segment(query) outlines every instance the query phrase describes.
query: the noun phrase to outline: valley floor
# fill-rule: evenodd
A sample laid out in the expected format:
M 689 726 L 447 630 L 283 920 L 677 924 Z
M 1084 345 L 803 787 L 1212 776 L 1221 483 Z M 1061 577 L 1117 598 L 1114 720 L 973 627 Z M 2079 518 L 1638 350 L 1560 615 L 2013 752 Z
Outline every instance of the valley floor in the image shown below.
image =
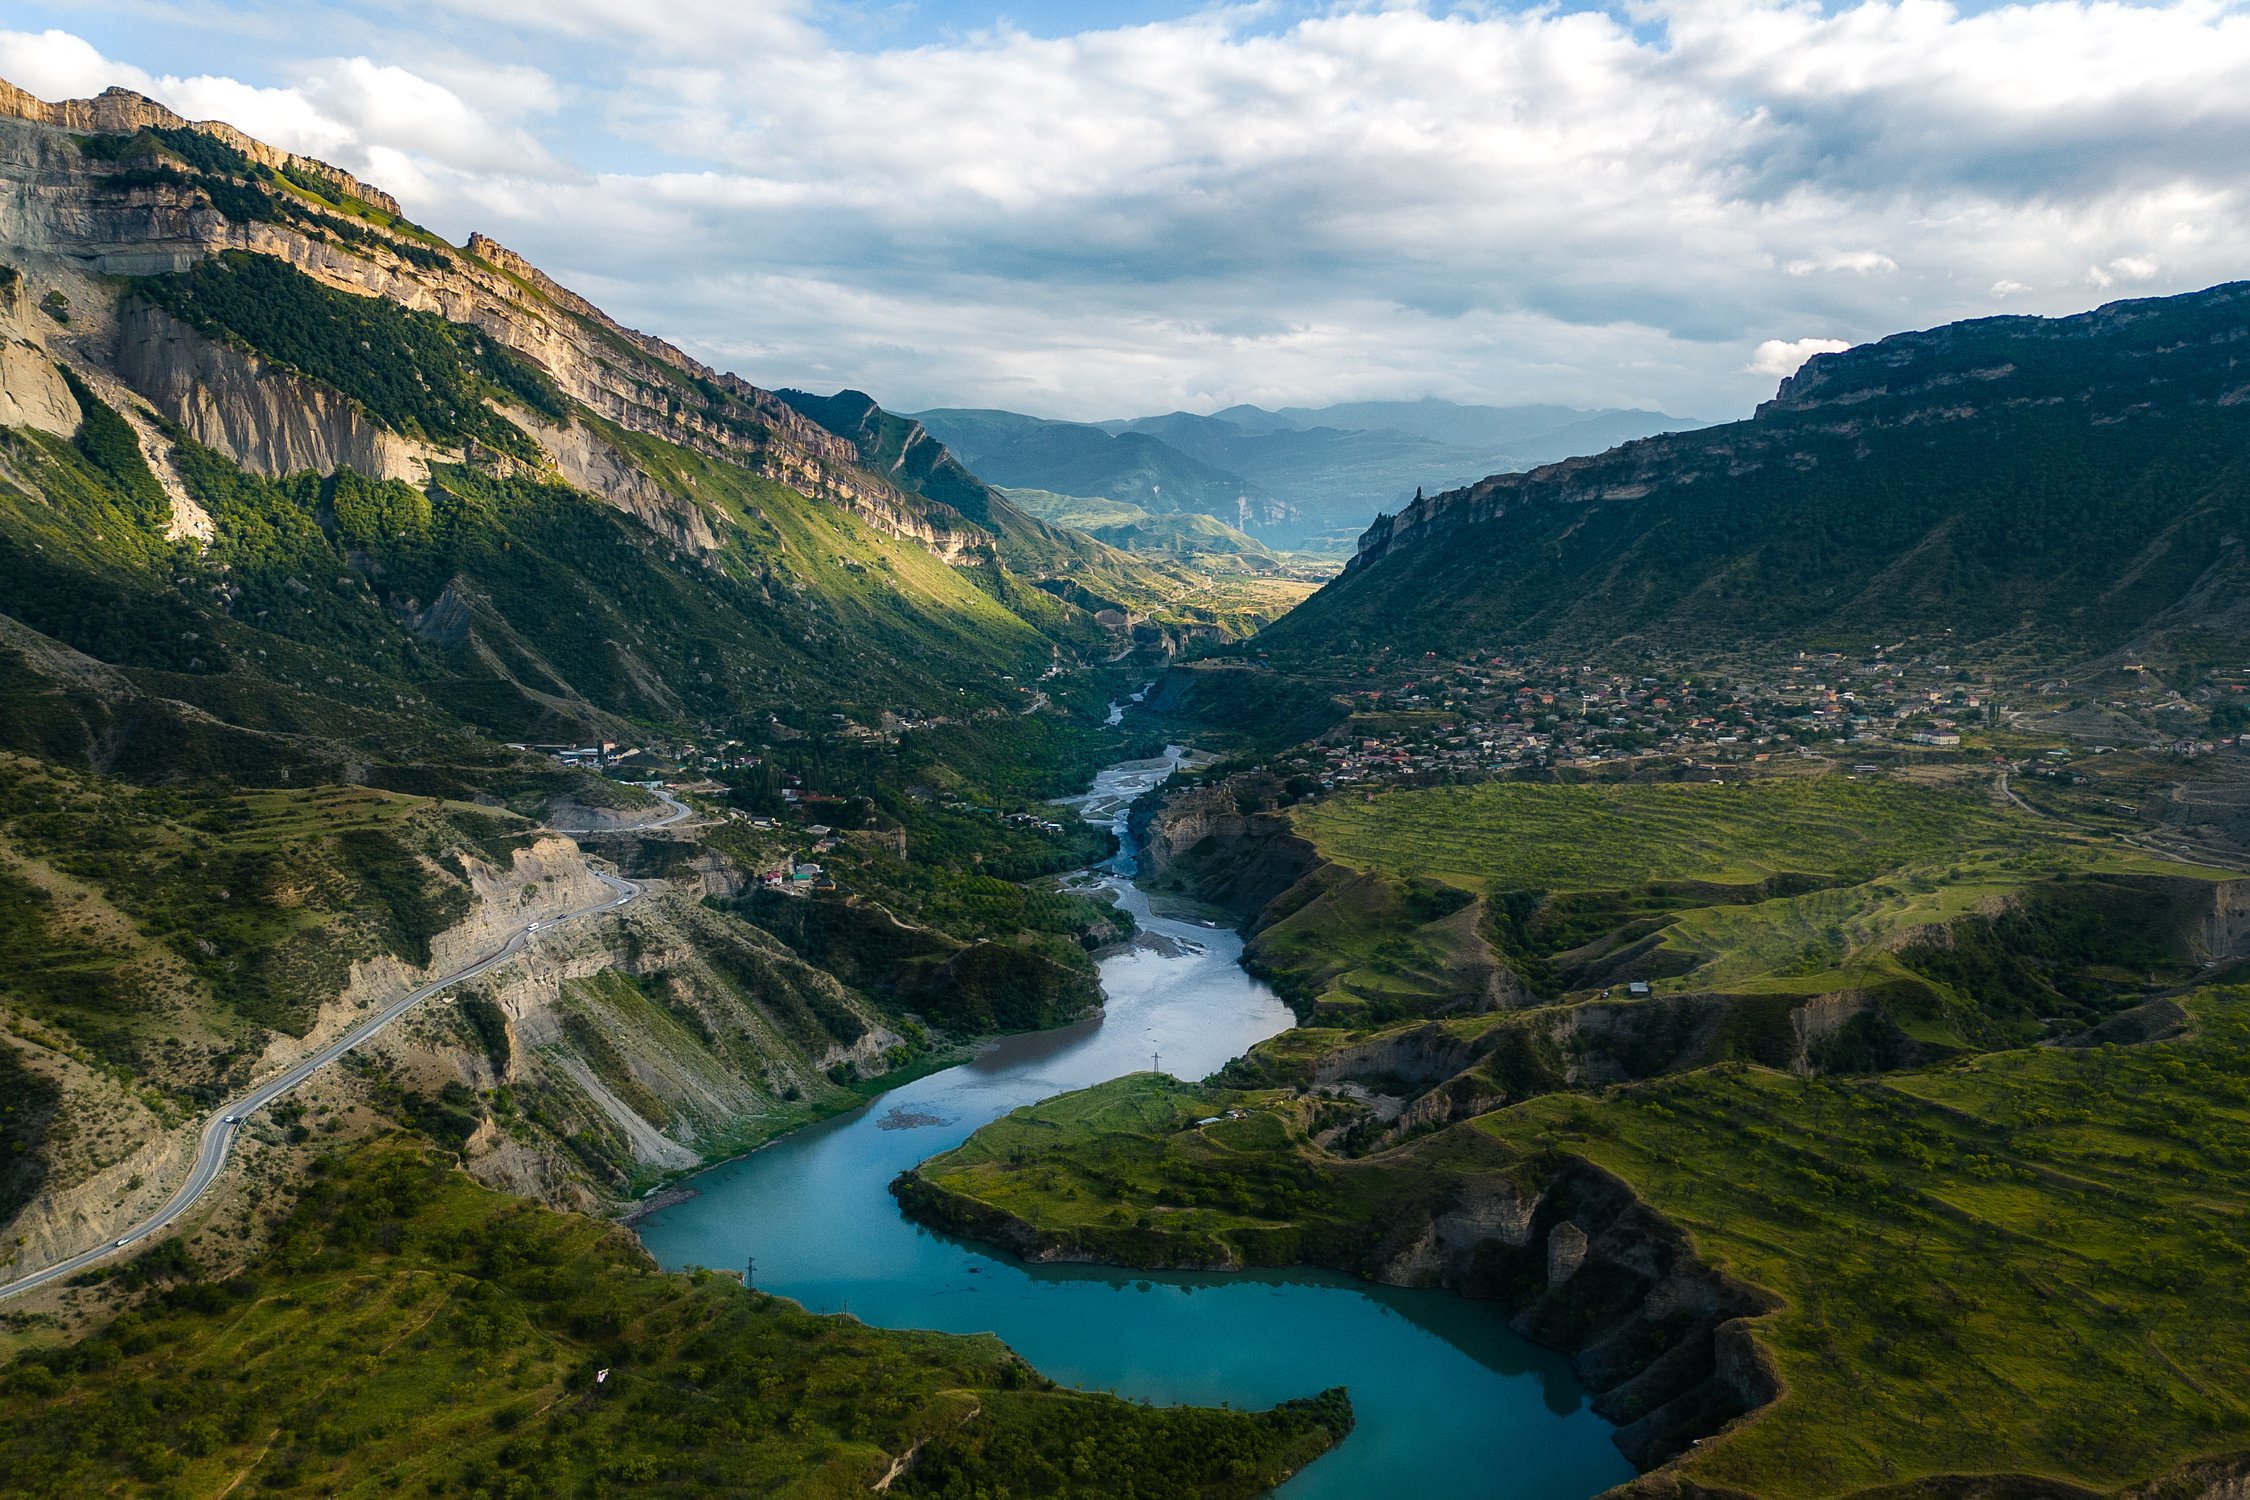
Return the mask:
M 1149 826 L 1153 878 L 1232 904 L 1248 931 L 1250 960 L 1292 999 L 1304 1023 L 1199 1086 L 1142 1074 L 1016 1112 L 899 1182 L 913 1216 L 1038 1258 L 1159 1267 L 1311 1264 L 1500 1300 L 1530 1336 L 1570 1352 L 1651 1485 L 1802 1498 L 2059 1481 L 2110 1494 L 2250 1448 L 2250 1411 L 2230 1374 L 2249 1356 L 2239 1320 L 2210 1315 L 2249 1294 L 2250 1207 L 2237 1182 L 2250 1156 L 2250 991 L 2225 982 L 2244 949 L 2243 882 L 2222 869 L 2171 863 L 1978 786 L 1821 778 L 1711 786 L 1502 786 L 1405 792 L 1276 811 L 1273 782 L 1240 772 L 1175 796 Z

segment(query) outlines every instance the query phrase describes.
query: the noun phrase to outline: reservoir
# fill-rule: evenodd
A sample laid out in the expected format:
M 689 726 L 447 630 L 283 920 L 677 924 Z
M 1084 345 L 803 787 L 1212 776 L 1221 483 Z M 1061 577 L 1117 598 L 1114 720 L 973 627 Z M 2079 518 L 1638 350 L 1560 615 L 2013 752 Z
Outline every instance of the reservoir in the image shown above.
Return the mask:
M 898 1172 L 959 1143 L 978 1127 L 1023 1104 L 1149 1067 L 1196 1080 L 1292 1022 L 1287 1007 L 1237 965 L 1242 943 L 1232 931 L 1157 915 L 1124 873 L 1105 877 L 1153 941 L 1103 961 L 1104 1012 L 1067 1028 L 1004 1039 L 969 1062 L 896 1088 L 855 1113 L 811 1127 L 693 1180 L 699 1196 L 651 1215 L 637 1230 L 659 1263 L 737 1269 L 754 1260 L 755 1285 L 817 1311 L 848 1312 L 871 1325 L 997 1335 L 1048 1377 L 1151 1402 L 1261 1407 L 1337 1385 L 1349 1386 L 1358 1426 L 1347 1440 L 1278 1490 L 1283 1500 L 1334 1500 L 1411 1493 L 1456 1500 L 1580 1500 L 1634 1476 L 1562 1358 L 1514 1335 L 1497 1308 L 1442 1292 L 1381 1288 L 1315 1270 L 1140 1274 L 1102 1266 L 1038 1266 L 918 1227 L 901 1216 L 886 1187 Z M 1125 807 L 1173 768 L 1171 759 L 1112 766 L 1079 803 L 1081 817 L 1121 826 Z

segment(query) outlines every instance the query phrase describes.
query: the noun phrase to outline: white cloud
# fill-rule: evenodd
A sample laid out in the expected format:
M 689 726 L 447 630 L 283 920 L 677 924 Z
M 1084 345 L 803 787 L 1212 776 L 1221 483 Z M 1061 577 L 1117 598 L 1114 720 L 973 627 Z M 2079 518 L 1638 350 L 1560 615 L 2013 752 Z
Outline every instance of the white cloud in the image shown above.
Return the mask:
M 78 36 L 55 29 L 37 33 L 0 30 L 0 75 L 35 95 L 49 99 L 88 97 L 113 84 L 143 92 L 154 85 L 151 75 L 135 67 L 105 59 L 97 49 Z
M 1844 272 L 1861 275 L 1895 272 L 1899 266 L 1890 257 L 1871 250 L 1833 253 L 1816 259 L 1802 259 L 1790 262 L 1785 268 L 1790 276 L 1803 277 L 1826 272 Z
M 1747 369 L 1754 373 L 1777 377 L 1790 376 L 1814 355 L 1842 351 L 1851 347 L 1848 341 L 1829 338 L 1809 337 L 1792 341 L 1766 340 L 1757 345 Z
M 555 173 L 559 167 L 534 137 L 473 107 L 451 88 L 403 67 L 380 65 L 365 57 L 335 58 L 297 65 L 298 82 L 263 88 L 222 76 L 157 76 L 105 57 L 82 39 L 55 30 L 37 34 L 0 31 L 0 75 L 45 98 L 86 97 L 114 84 L 147 94 L 188 118 L 223 120 L 270 144 L 385 177 L 382 185 L 404 190 L 427 185 L 426 169 Z M 528 111 L 551 110 L 558 96 L 552 84 L 533 68 L 491 68 L 476 91 Z
M 1581 10 L 1338 5 L 1294 19 L 1260 6 L 1048 39 L 1000 27 L 910 48 L 846 47 L 827 34 L 819 0 L 563 0 L 529 9 L 495 0 L 366 0 L 392 19 L 390 53 L 358 29 L 331 60 L 274 59 L 257 80 L 156 79 L 60 33 L 0 35 L 0 72 L 52 97 L 116 79 L 237 123 L 377 175 L 440 229 L 491 231 L 612 307 L 766 383 L 863 384 L 896 405 L 1011 401 L 1084 417 L 1174 406 L 1389 395 L 1656 405 L 1713 417 L 1746 408 L 1813 340 L 1753 342 L 1773 327 L 1818 328 L 1855 340 L 1993 310 L 2072 311 L 2094 289 L 2178 290 L 2240 276 L 2250 232 L 2250 4 L 2243 0 L 2027 0 L 1969 15 L 1937 0 L 1636 0 L 1628 16 Z M 327 35 L 309 3 L 298 34 Z

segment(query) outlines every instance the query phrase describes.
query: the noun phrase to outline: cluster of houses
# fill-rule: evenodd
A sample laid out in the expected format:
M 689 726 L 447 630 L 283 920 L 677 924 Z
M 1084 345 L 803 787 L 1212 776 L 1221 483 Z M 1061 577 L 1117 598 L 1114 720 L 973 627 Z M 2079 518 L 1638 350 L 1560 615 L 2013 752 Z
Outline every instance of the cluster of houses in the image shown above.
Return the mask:
M 510 742 L 509 749 L 548 756 L 563 766 L 601 771 L 609 769 L 613 762 L 628 756 L 641 754 L 640 746 L 626 747 L 611 739 L 583 743 L 573 742 L 565 744 L 538 744 L 523 742 Z
M 1067 825 L 1062 822 L 1028 811 L 1003 811 L 997 808 L 973 804 L 960 799 L 948 799 L 939 804 L 947 811 L 989 816 L 1004 822 L 1030 828 L 1044 834 L 1059 835 L 1067 832 Z
M 2005 727 L 2027 710 L 2051 711 L 2091 703 L 2144 727 L 2146 748 L 2186 756 L 2250 750 L 2250 737 L 2181 735 L 2189 715 L 2199 724 L 2215 704 L 2250 693 L 2250 680 L 2209 680 L 2189 699 L 2136 664 L 2086 683 L 2048 682 L 2016 694 L 2020 708 L 1999 700 L 1990 672 L 1965 668 L 1943 638 L 1907 641 L 1866 653 L 1799 651 L 1787 659 L 1720 672 L 1658 667 L 1628 673 L 1526 656 L 1388 658 L 1366 668 L 1345 687 L 1354 712 L 1320 741 L 1270 765 L 1278 774 L 1310 777 L 1325 789 L 1477 779 L 1532 770 L 1596 768 L 1657 758 L 1715 774 L 1780 758 L 1882 753 L 1890 765 L 1922 755 L 1956 753 L 1981 730 Z M 1860 760 L 1854 769 L 1882 770 L 1882 763 Z
M 789 861 L 759 872 L 758 879 L 762 888 L 796 896 L 810 896 L 816 892 L 837 890 L 837 884 L 831 875 L 818 863 Z
M 1436 658 L 1369 669 L 1350 691 L 1355 713 L 1305 756 L 1300 769 L 1330 787 L 1502 774 L 1529 769 L 1580 767 L 1659 756 L 1715 767 L 1855 747 L 1959 748 L 1963 729 L 1994 722 L 2005 712 L 1984 683 L 1931 654 L 1847 661 L 1838 654 L 1799 653 L 1797 659 L 1740 677 L 1670 670 L 1631 674 L 1532 658 L 1486 655 L 1460 661 Z

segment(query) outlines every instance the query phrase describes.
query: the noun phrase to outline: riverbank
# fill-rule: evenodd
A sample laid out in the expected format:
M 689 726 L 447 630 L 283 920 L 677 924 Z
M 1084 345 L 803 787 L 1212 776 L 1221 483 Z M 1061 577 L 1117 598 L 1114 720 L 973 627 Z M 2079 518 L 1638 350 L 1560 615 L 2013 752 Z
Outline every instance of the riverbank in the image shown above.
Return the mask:
M 844 1311 L 879 1326 L 994 1332 L 1049 1377 L 1159 1403 L 1267 1405 L 1331 1386 L 1349 1387 L 1358 1423 L 1349 1439 L 1282 1489 L 1288 1500 L 1342 1500 L 1409 1487 L 1471 1499 L 1580 1500 L 1632 1476 L 1564 1361 L 1511 1333 L 1495 1309 L 1441 1292 L 1368 1286 L 1325 1271 L 1165 1274 L 1029 1263 L 926 1230 L 902 1218 L 887 1191 L 892 1178 L 1019 1107 L 1130 1073 L 1203 1077 L 1292 1023 L 1286 1006 L 1239 967 L 1240 941 L 1229 931 L 1158 914 L 1138 887 L 1116 874 L 1103 877 L 1143 929 L 1170 946 L 1138 945 L 1102 960 L 1103 1012 L 1065 1029 L 1004 1039 L 969 1062 L 887 1093 L 875 1108 L 817 1126 L 692 1180 L 701 1195 L 642 1221 L 642 1240 L 664 1265 L 752 1266 L 754 1283 L 817 1310 Z M 1179 757 L 1122 765 L 1079 804 L 1113 824 Z M 1512 1453 L 1508 1474 L 1493 1472 L 1495 1442 Z
M 1478 799 L 1450 790 L 1323 806 L 1326 824 L 1263 810 L 1246 782 L 1192 793 L 1188 818 L 1161 818 L 1174 873 L 1219 870 L 1242 892 L 1291 840 L 1323 861 L 1243 917 L 1254 946 L 1303 972 L 1318 1023 L 1269 1040 L 1209 1084 L 1126 1077 L 1015 1112 L 896 1184 L 917 1219 L 1050 1265 L 1330 1267 L 1378 1281 L 1449 1288 L 1508 1307 L 1518 1331 L 1565 1351 L 1647 1476 L 1642 1492 L 1822 1497 L 2024 1491 L 2067 1477 L 2074 1493 L 2227 1493 L 2242 1464 L 2197 1465 L 2250 1439 L 2228 1372 L 2241 1366 L 2242 1329 L 2204 1311 L 2244 1279 L 2226 1227 L 2240 1217 L 2250 992 L 2198 960 L 2236 955 L 2235 897 L 2212 876 L 2076 843 L 2024 844 L 1979 803 L 1839 781 L 1742 790 L 1511 788 Z M 1531 992 L 1492 993 L 1459 958 L 1467 937 L 1506 947 Z M 2143 999 L 2165 963 L 2204 975 L 2162 999 Z M 1666 964 L 1627 991 L 1633 961 Z
M 998 1246 L 1033 1264 L 1079 1263 L 1158 1271 L 1317 1267 L 1379 1285 L 1432 1289 L 1497 1305 L 1522 1336 L 1570 1358 L 1624 1455 L 1645 1471 L 1774 1398 L 1779 1386 L 1745 1321 L 1773 1310 L 1776 1299 L 1702 1265 L 1686 1235 L 1651 1213 L 1623 1181 L 1572 1158 L 1529 1158 L 1489 1135 L 1430 1137 L 1368 1160 L 1336 1158 L 1312 1144 L 1328 1100 L 1293 1089 L 1227 1089 L 1138 1074 L 1025 1107 L 892 1181 L 902 1212 L 931 1229 Z

